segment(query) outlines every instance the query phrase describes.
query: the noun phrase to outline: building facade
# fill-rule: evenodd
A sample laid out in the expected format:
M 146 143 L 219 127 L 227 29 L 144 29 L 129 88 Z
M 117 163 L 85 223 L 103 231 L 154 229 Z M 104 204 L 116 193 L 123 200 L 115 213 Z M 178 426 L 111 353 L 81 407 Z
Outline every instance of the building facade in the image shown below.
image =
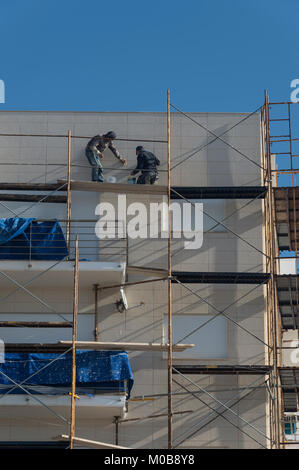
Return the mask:
M 202 245 L 198 248 L 186 248 L 186 239 L 174 238 L 172 244 L 172 305 L 174 342 L 195 345 L 173 355 L 173 447 L 178 448 L 257 448 L 270 446 L 268 409 L 269 395 L 266 382 L 267 362 L 267 341 L 264 244 L 261 124 L 259 114 L 233 113 L 188 113 L 189 118 L 179 113 L 171 113 L 171 173 L 172 199 L 182 210 L 190 202 L 203 204 Z M 0 321 L 45 322 L 71 321 L 73 304 L 74 237 L 79 236 L 79 298 L 78 341 L 167 343 L 168 296 L 167 292 L 168 238 L 150 238 L 151 219 L 147 217 L 145 227 L 130 224 L 141 202 L 150 214 L 151 204 L 161 204 L 167 195 L 158 191 L 167 184 L 167 123 L 165 113 L 0 112 L 0 134 L 0 143 L 1 183 L 60 184 L 61 191 L 44 190 L 45 202 L 1 199 L 1 218 L 24 217 L 39 220 L 58 220 L 65 235 L 67 230 L 67 205 L 65 200 L 50 202 L 50 195 L 66 195 L 68 149 L 66 135 L 71 130 L 71 181 L 90 181 L 91 170 L 84 153 L 88 137 L 114 129 L 118 139 L 115 143 L 121 155 L 128 160 L 128 167 L 122 167 L 109 150 L 105 150 L 103 162 L 105 179 L 113 176 L 114 185 L 127 184 L 130 169 L 136 166 L 135 146 L 143 145 L 161 160 L 158 184 L 148 192 L 132 190 L 129 184 L 119 192 L 72 188 L 71 196 L 70 256 L 64 261 L 35 260 L 30 254 L 21 260 L 1 259 Z M 127 351 L 135 383 L 128 401 L 124 390 L 97 391 L 76 401 L 76 436 L 132 448 L 166 448 L 168 444 L 167 413 L 168 376 L 167 353 L 160 351 Z M 66 394 L 49 396 L 46 389 L 41 398 L 58 416 L 29 396 L 10 394 L 0 398 L 0 442 L 49 442 L 57 435 L 68 434 L 70 425 L 59 416 L 69 419 L 70 399 Z M 0 333 L 8 351 L 17 351 L 9 343 L 54 344 L 61 340 L 71 340 L 71 328 L 13 328 L 3 326 Z M 99 217 L 99 204 L 110 203 L 117 214 L 110 227 L 122 227 L 122 236 L 99 239 L 94 230 Z M 36 195 L 36 190 L 1 189 L 2 194 Z M 128 211 L 126 224 L 117 210 L 120 195 Z M 136 229 L 147 236 L 136 238 Z

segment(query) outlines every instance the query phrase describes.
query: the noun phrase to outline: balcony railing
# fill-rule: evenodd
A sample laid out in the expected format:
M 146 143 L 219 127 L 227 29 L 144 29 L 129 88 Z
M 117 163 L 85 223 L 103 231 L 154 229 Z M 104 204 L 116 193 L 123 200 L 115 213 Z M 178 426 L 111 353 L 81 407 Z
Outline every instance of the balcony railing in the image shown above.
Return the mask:
M 127 260 L 127 242 L 126 231 L 122 225 L 122 221 L 107 221 L 105 229 L 109 238 L 99 239 L 96 233 L 96 224 L 97 220 L 87 219 L 71 220 L 70 225 L 66 219 L 61 220 L 57 220 L 58 224 L 53 229 L 53 220 L 43 220 L 39 219 L 31 222 L 23 233 L 13 238 L 7 243 L 0 245 L 0 259 L 5 260 L 27 260 L 30 262 L 36 260 L 58 260 L 62 259 L 71 260 L 75 258 L 75 240 L 78 235 L 79 247 L 79 254 L 80 260 L 91 261 L 105 261 L 118 262 Z

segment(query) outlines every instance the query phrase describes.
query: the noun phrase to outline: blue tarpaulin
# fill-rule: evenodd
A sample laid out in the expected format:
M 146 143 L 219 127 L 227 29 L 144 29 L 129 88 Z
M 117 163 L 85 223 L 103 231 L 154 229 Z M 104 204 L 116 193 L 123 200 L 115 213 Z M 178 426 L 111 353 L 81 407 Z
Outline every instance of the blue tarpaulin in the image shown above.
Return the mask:
M 60 260 L 67 256 L 68 253 L 65 238 L 60 225 L 57 220 L 43 222 L 39 222 L 32 218 L 0 218 L 0 259 L 20 260 L 29 258 L 33 260 Z
M 8 390 L 6 386 L 13 387 L 13 383 L 1 373 L 1 371 L 7 376 L 19 384 L 25 381 L 23 386 L 49 386 L 51 391 L 46 393 L 55 394 L 61 394 L 60 388 L 71 385 L 72 371 L 72 354 L 66 354 L 61 357 L 59 353 L 5 353 L 5 362 L 0 365 L 0 393 L 4 393 Z M 93 388 L 98 390 L 125 391 L 127 383 L 129 395 L 133 384 L 133 376 L 127 353 L 122 351 L 76 351 L 76 381 L 77 387 L 84 388 Z M 28 380 L 28 377 L 44 367 L 56 358 L 57 360 Z M 24 394 L 25 392 L 18 387 L 12 393 Z

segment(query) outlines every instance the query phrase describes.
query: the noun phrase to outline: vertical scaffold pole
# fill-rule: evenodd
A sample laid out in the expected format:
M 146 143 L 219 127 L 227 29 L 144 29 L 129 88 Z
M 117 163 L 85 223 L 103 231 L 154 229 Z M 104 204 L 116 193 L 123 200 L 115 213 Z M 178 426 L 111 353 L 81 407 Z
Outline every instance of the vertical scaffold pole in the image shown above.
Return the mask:
M 78 303 L 78 280 L 79 276 L 78 269 L 79 251 L 78 244 L 78 237 L 77 235 L 75 245 L 75 257 L 74 276 L 73 299 L 73 324 L 72 347 L 72 380 L 71 403 L 71 408 L 70 431 L 70 449 L 74 448 L 73 440 L 75 435 L 75 411 L 76 377 L 76 351 L 77 329 Z
M 172 353 L 173 355 L 172 346 L 173 342 L 172 333 L 172 285 L 171 281 L 172 273 L 172 257 L 171 234 L 172 230 L 171 223 L 171 213 L 170 209 L 171 197 L 171 185 L 170 187 L 171 179 L 170 174 L 171 170 L 170 165 L 171 160 L 170 145 L 170 92 L 168 89 L 167 94 L 167 146 L 168 168 L 168 182 L 167 186 L 168 190 L 168 257 L 168 448 L 173 449 L 173 436 L 172 423 L 173 419 L 172 406 Z
M 67 163 L 67 219 L 66 236 L 66 240 L 68 251 L 69 257 L 70 255 L 70 243 L 71 221 L 71 132 L 69 129 L 68 134 L 68 142 Z

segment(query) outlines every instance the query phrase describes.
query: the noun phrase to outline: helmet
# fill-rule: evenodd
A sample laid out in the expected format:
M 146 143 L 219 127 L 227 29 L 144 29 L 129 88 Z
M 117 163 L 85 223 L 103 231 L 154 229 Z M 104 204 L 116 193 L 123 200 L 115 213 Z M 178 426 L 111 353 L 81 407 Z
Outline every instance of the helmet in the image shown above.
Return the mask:
M 144 147 L 142 146 L 137 146 L 136 149 L 136 151 L 140 151 L 144 149 Z
M 114 139 L 116 138 L 116 134 L 114 131 L 110 131 L 108 132 L 103 136 L 108 138 L 110 139 Z

